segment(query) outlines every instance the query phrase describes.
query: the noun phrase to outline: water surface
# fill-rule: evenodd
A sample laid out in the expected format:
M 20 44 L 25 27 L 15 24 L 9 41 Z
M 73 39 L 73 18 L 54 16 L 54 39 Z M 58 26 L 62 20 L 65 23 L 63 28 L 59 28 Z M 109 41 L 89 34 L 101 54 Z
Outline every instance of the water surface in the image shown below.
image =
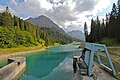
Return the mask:
M 72 80 L 73 76 L 72 60 L 73 55 L 78 55 L 81 53 L 77 50 L 78 46 L 74 45 L 65 45 L 63 46 L 57 46 L 49 48 L 45 51 L 44 52 L 40 52 L 29 55 L 26 56 L 26 62 L 27 64 L 26 71 L 20 78 L 20 80 Z

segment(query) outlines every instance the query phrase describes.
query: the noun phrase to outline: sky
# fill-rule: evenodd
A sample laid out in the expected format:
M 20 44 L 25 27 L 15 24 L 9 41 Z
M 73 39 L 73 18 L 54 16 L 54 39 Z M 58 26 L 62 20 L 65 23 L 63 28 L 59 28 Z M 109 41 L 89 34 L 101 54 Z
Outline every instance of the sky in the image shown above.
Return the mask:
M 111 10 L 112 6 L 113 3 L 117 3 L 117 0 L 0 0 L 0 12 L 4 11 L 6 6 L 9 6 L 10 10 L 12 14 L 17 16 L 23 19 L 28 19 L 26 18 L 32 17 L 34 18 L 40 16 L 40 15 L 44 15 L 51 19 L 52 20 L 67 32 L 74 30 L 78 30 L 83 31 L 84 27 L 84 22 L 87 22 L 88 29 L 90 32 L 90 22 L 92 18 L 96 19 L 96 16 L 99 16 L 100 19 L 104 18 L 107 12 L 108 14 Z

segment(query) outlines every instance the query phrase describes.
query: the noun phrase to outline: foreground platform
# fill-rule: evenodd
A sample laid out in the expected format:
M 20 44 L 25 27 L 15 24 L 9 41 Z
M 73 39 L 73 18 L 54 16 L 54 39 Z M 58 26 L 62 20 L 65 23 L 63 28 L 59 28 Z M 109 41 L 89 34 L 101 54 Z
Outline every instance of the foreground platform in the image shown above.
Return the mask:
M 1 68 L 0 69 L 0 80 L 17 80 L 20 74 L 25 71 L 26 65 L 26 61 L 24 57 L 17 57 L 13 58 L 9 58 L 8 60 L 8 64 L 5 66 Z

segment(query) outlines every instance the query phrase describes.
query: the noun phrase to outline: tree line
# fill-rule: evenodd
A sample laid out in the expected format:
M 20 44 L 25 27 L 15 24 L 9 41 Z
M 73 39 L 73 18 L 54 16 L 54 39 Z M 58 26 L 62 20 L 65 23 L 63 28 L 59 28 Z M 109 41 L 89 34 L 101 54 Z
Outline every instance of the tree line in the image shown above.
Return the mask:
M 120 7 L 119 0 L 117 6 L 114 2 L 113 5 L 112 10 L 108 15 L 107 13 L 105 19 L 102 19 L 102 21 L 100 21 L 98 15 L 97 17 L 94 21 L 93 17 L 91 20 L 91 30 L 89 35 L 88 33 L 87 26 L 85 22 L 84 29 L 87 43 L 88 42 L 94 42 L 94 43 L 96 42 L 108 44 L 113 45 L 111 44 L 116 44 L 120 43 Z
M 44 46 L 53 45 L 55 43 L 65 44 L 69 43 L 73 41 L 71 37 L 66 35 L 59 32 L 57 32 L 51 29 L 40 28 L 30 23 L 25 21 L 14 15 L 14 16 L 11 15 L 8 9 L 8 7 L 6 7 L 6 10 L 4 12 L 0 13 L 0 48 L 9 48 L 13 47 L 24 46 L 29 47 L 27 46 L 42 45 L 46 45 Z

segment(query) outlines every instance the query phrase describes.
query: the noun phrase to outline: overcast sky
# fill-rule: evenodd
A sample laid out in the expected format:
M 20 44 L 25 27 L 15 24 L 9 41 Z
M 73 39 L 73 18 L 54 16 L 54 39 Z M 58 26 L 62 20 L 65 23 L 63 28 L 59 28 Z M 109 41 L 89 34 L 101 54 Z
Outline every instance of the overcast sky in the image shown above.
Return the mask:
M 65 30 L 68 31 L 75 30 L 79 30 L 83 31 L 84 22 L 87 22 L 88 28 L 89 30 L 90 28 L 90 22 L 91 18 L 95 18 L 97 15 L 101 18 L 102 18 L 106 15 L 105 14 L 111 11 L 112 5 L 113 3 L 117 3 L 117 0 L 0 0 L 0 12 L 3 11 L 5 6 L 9 6 L 11 10 L 12 14 L 14 14 L 24 19 L 28 18 L 29 17 L 36 17 L 41 15 L 45 15 L 46 16 L 52 20 Z

